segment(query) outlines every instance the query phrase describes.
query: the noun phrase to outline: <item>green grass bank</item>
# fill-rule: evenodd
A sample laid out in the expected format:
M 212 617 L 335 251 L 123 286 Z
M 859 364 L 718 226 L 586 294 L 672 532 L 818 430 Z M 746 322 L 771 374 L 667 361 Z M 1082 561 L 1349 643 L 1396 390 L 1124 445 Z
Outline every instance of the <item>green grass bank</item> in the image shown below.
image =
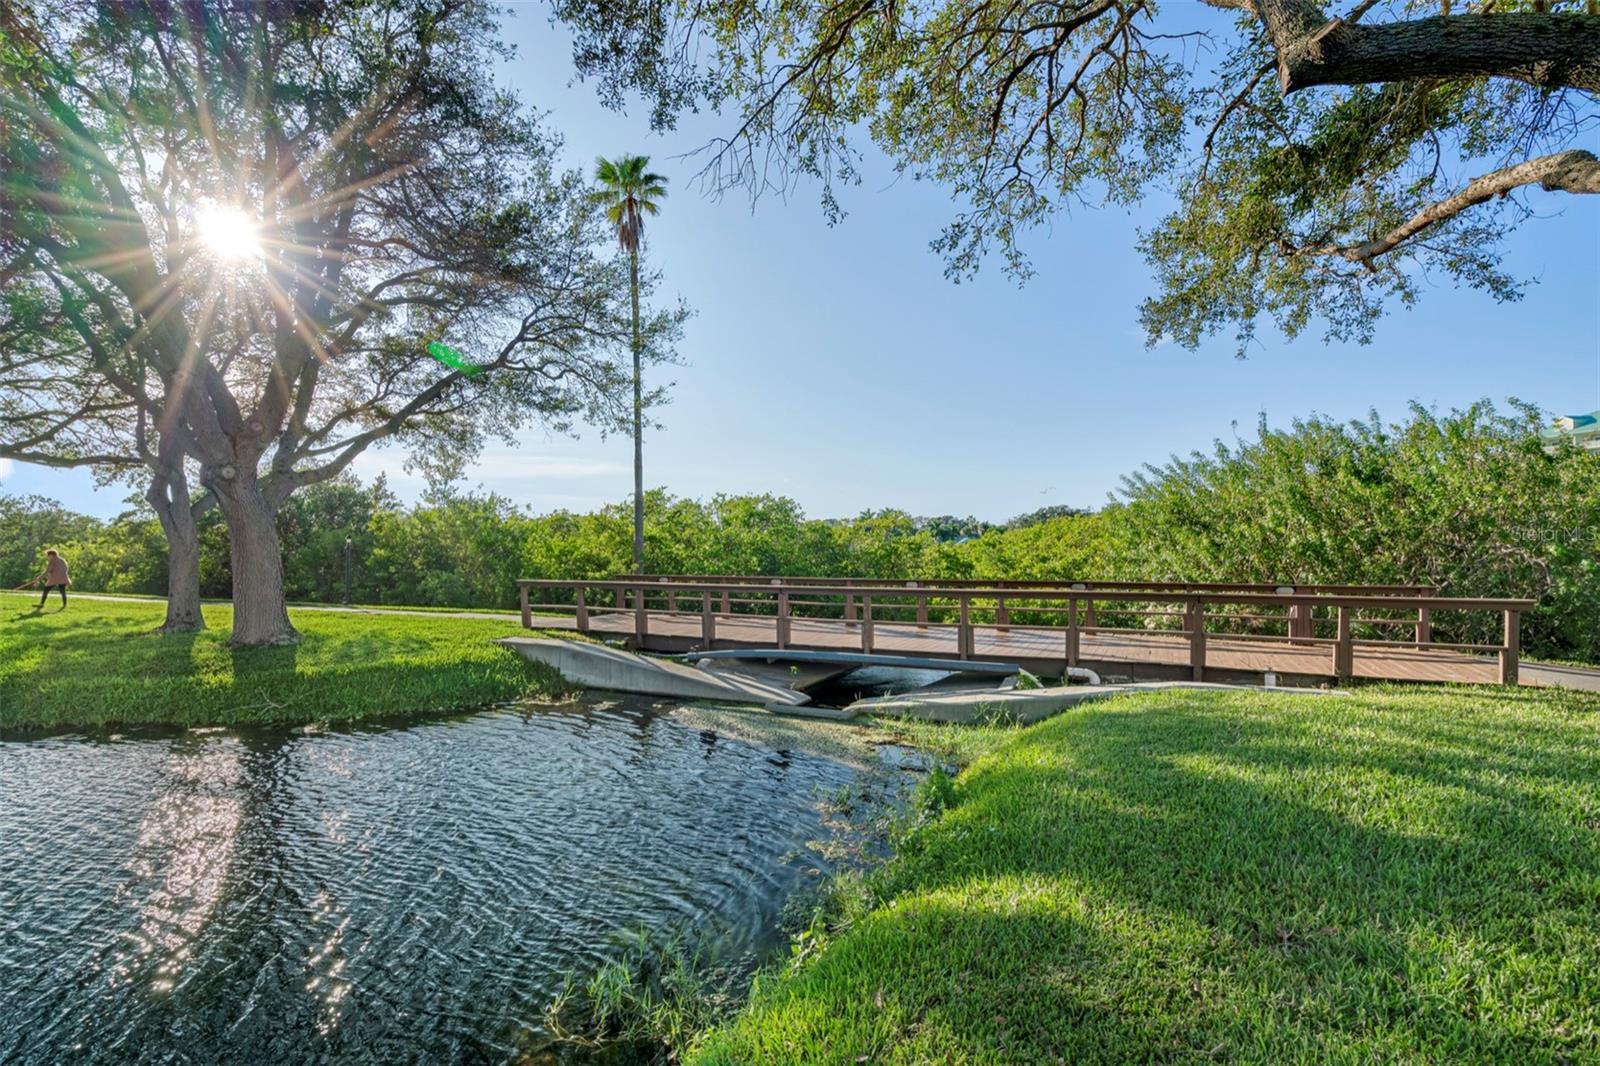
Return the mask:
M 295 646 L 263 649 L 230 649 L 231 608 L 212 604 L 203 609 L 209 629 L 199 634 L 163 635 L 152 632 L 163 621 L 161 602 L 73 600 L 63 613 L 54 600 L 37 614 L 25 596 L 0 595 L 0 730 L 92 728 L 144 725 L 233 725 L 347 721 L 456 709 L 528 695 L 555 696 L 566 690 L 559 676 L 491 643 L 493 638 L 523 633 L 514 617 L 505 621 L 290 610 L 304 641 Z
M 1555 691 L 1391 688 L 1329 698 L 1190 692 L 1135 696 L 1085 707 L 1004 737 L 958 777 L 947 809 L 907 835 L 817 949 L 759 982 L 745 1011 L 693 1049 L 695 1064 L 803 1063 L 1366 1062 L 1600 1062 L 1600 696 Z

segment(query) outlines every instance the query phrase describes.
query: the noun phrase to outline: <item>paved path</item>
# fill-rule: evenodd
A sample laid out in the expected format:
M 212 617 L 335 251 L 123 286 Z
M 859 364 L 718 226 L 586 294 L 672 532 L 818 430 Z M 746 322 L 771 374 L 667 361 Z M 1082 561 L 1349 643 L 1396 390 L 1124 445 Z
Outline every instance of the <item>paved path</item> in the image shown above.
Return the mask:
M 1600 692 L 1600 668 L 1592 669 L 1558 665 L 1531 663 L 1524 661 L 1521 665 L 1519 673 L 1520 683 L 1524 685 L 1558 687 L 1595 692 Z
M 497 612 L 458 610 L 429 610 L 400 607 L 390 607 L 327 605 L 309 605 L 295 604 L 288 607 L 291 612 L 309 611 L 371 615 L 398 615 L 414 617 L 439 617 L 518 622 L 518 615 L 515 611 Z M 134 604 L 162 605 L 165 598 L 151 597 L 122 596 L 111 594 L 79 593 L 69 591 L 69 604 L 80 600 Z M 0 594 L 8 594 L 18 598 L 37 597 L 38 592 L 0 590 Z M 203 606 L 226 606 L 228 601 L 205 600 Z M 53 602 L 59 608 L 59 598 L 52 592 Z M 552 618 L 552 622 L 559 622 L 560 618 Z

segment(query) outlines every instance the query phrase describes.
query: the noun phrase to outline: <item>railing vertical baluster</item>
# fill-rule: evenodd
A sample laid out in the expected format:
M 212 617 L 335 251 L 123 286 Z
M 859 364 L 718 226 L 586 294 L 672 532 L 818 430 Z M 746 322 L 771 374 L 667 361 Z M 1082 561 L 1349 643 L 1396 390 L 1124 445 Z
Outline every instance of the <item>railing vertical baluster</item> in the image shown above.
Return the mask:
M 707 589 L 702 595 L 702 640 L 705 651 L 713 650 L 716 635 L 715 618 L 712 607 L 712 593 Z
M 1519 685 L 1520 631 L 1520 612 L 1516 610 L 1504 610 L 1503 647 L 1499 654 L 1499 680 L 1502 685 Z
M 1086 601 L 1086 605 L 1084 619 L 1084 627 L 1091 629 L 1096 628 L 1097 624 L 1095 604 L 1092 598 Z
M 1068 667 L 1077 667 L 1080 653 L 1080 633 L 1078 623 L 1078 607 L 1076 597 L 1068 597 L 1068 621 L 1066 637 L 1066 659 Z
M 1203 681 L 1206 657 L 1206 640 L 1204 606 L 1201 598 L 1195 597 L 1188 601 L 1187 609 L 1190 647 L 1190 657 L 1193 681 Z
M 1432 639 L 1431 620 L 1431 607 L 1418 607 L 1415 639 L 1418 644 L 1430 644 Z M 1431 592 L 1423 592 L 1418 595 L 1426 596 L 1431 595 Z
M 963 659 L 971 659 L 974 642 L 970 616 L 970 596 L 963 594 L 958 596 L 959 612 L 959 620 L 957 633 L 958 639 L 958 658 Z
M 532 628 L 532 619 L 529 595 L 529 589 L 527 585 L 519 585 L 519 596 L 521 620 L 523 628 Z
M 917 599 L 917 611 L 916 618 L 918 628 L 927 628 L 929 619 L 928 602 L 928 597 L 924 595 L 919 595 Z
M 1348 606 L 1340 605 L 1337 609 L 1337 637 L 1333 652 L 1335 677 L 1346 679 L 1353 676 L 1353 647 L 1351 643 L 1351 610 Z
M 996 629 L 998 633 L 1009 633 L 1009 613 L 1006 596 L 996 596 Z
M 633 589 L 635 621 L 635 633 L 636 641 L 642 646 L 648 635 L 648 622 L 645 592 L 645 587 L 641 584 Z
M 789 592 L 787 588 L 780 588 L 777 601 L 776 642 L 778 648 L 782 649 L 788 647 L 790 637 L 789 616 Z
M 721 610 L 724 615 L 731 615 L 731 605 L 730 592 L 725 588 L 721 594 Z
M 862 607 L 861 636 L 861 644 L 863 652 L 870 654 L 874 651 L 874 628 L 872 599 L 870 595 L 863 595 L 861 599 Z
M 576 590 L 576 608 L 575 612 L 577 629 L 581 632 L 587 632 L 590 628 L 588 611 L 584 588 L 580 585 Z
M 847 592 L 844 598 L 844 621 L 847 629 L 856 621 L 857 616 L 854 596 Z

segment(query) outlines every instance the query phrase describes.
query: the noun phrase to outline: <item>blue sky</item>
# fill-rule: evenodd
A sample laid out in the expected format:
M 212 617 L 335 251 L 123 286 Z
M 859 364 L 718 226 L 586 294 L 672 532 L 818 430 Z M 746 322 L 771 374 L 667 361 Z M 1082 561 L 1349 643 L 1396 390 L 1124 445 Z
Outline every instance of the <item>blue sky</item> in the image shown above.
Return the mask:
M 1134 249 L 1137 228 L 1155 221 L 1160 208 L 1075 212 L 1029 240 L 1037 275 L 1020 289 L 991 264 L 976 281 L 952 285 L 926 244 L 955 210 L 944 190 L 895 177 L 883 161 L 870 158 L 865 182 L 842 193 L 849 218 L 828 228 L 812 187 L 802 187 L 790 202 L 706 199 L 694 186 L 695 160 L 677 158 L 729 126 L 714 116 L 695 116 L 670 135 L 652 134 L 642 108 L 623 116 L 598 106 L 592 85 L 572 84 L 567 40 L 536 4 L 517 4 L 507 26 L 519 54 L 505 65 L 505 79 L 564 134 L 570 163 L 590 168 L 594 155 L 643 151 L 671 181 L 671 195 L 649 231 L 649 256 L 697 313 L 680 349 L 685 365 L 664 370 L 677 383 L 660 431 L 646 436 L 646 483 L 688 496 L 767 491 L 793 496 L 812 514 L 829 518 L 892 505 L 920 514 L 957 513 L 998 520 L 1048 504 L 1098 505 L 1126 471 L 1253 430 L 1259 411 L 1277 424 L 1305 414 L 1402 417 L 1409 400 L 1443 409 L 1512 395 L 1563 414 L 1600 408 L 1600 198 L 1532 194 L 1542 216 L 1526 225 L 1509 248 L 1510 269 L 1539 279 L 1520 303 L 1500 305 L 1440 281 L 1412 311 L 1393 310 L 1370 346 L 1324 345 L 1316 334 L 1288 343 L 1268 333 L 1242 362 L 1226 336 L 1193 353 L 1171 345 L 1146 351 L 1136 321 L 1138 302 L 1150 289 L 1148 269 Z M 631 489 L 631 445 L 586 431 L 579 440 L 531 433 L 514 449 L 491 447 L 468 479 L 536 509 L 585 509 L 626 498 Z M 0 464 L 0 492 L 42 492 L 81 510 L 109 517 L 123 509 L 124 487 L 95 492 L 89 475 Z M 420 490 L 395 451 L 376 451 L 359 461 L 361 477 L 385 471 L 404 498 Z

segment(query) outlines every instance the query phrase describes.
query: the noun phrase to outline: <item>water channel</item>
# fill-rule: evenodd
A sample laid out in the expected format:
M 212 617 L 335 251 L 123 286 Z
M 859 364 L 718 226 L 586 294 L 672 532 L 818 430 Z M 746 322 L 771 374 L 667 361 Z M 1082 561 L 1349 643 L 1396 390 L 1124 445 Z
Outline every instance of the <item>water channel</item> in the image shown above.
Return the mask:
M 107 738 L 60 737 L 0 741 L 0 1063 L 513 1061 L 540 1044 L 544 1011 L 567 973 L 594 968 L 634 929 L 693 929 L 714 936 L 721 957 L 755 957 L 777 945 L 777 918 L 784 901 L 827 867 L 808 844 L 822 833 L 822 800 L 862 781 L 861 766 L 827 755 L 731 738 L 650 703 L 591 698 L 561 707 L 511 707 L 401 725 L 335 731 L 213 730 Z

